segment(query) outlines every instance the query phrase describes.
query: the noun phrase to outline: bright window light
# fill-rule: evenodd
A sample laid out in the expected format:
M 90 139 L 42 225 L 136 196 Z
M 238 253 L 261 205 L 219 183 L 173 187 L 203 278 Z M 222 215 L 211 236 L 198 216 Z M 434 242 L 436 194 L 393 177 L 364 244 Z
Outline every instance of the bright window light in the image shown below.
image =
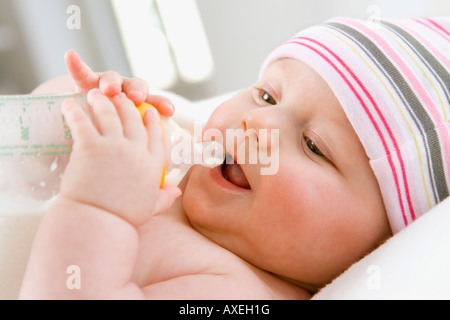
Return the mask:
M 207 79 L 212 73 L 214 64 L 199 12 L 195 0 L 156 0 L 156 1 L 163 25 L 170 44 L 173 50 L 174 56 L 181 78 L 187 82 L 198 82 Z
M 200 82 L 206 80 L 213 72 L 214 64 L 199 12 L 195 0 L 111 0 L 118 23 L 119 28 L 133 75 L 142 78 L 148 82 L 150 86 L 165 89 L 169 88 L 175 84 L 178 78 L 188 83 Z
M 153 0 L 111 0 L 123 42 L 133 76 L 142 78 L 152 87 L 163 88 L 161 89 L 169 88 L 176 82 L 177 76 L 166 37 L 160 26 L 158 26 L 158 17 Z

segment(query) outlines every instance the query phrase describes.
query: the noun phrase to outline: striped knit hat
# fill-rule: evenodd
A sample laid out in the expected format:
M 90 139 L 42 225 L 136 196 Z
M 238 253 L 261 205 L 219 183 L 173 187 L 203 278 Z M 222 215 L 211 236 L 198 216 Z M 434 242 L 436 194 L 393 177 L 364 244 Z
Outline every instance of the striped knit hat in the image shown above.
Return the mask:
M 396 233 L 449 196 L 450 172 L 450 18 L 394 20 L 386 20 L 375 23 L 344 18 L 337 18 L 304 30 L 274 50 L 264 62 L 262 70 L 275 60 L 288 57 L 300 60 L 314 69 L 329 85 L 340 102 L 347 116 L 363 145 L 370 160 L 370 164 L 378 180 L 392 231 Z

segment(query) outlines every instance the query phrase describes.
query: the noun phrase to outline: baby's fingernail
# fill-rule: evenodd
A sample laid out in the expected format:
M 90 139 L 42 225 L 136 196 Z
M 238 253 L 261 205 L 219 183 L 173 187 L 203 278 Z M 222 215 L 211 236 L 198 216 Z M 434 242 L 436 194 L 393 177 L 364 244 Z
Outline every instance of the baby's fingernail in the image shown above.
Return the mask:
M 144 94 L 140 91 L 132 91 L 128 94 L 135 100 L 141 101 L 145 100 L 145 98 Z
M 150 107 L 152 108 L 149 108 L 145 111 L 144 118 L 146 118 L 146 122 L 148 123 L 149 122 L 151 118 L 153 118 L 157 117 L 158 112 L 154 107 Z
M 127 96 L 122 92 L 121 92 L 117 94 L 112 97 L 113 100 L 118 100 L 117 103 L 120 100 L 124 99 Z
M 121 91 L 121 87 L 118 84 L 114 83 L 108 83 L 101 85 L 101 89 L 100 87 L 101 92 L 106 95 L 110 97 L 111 97 L 117 94 Z
M 64 100 L 62 104 L 62 109 L 61 109 L 63 113 L 64 113 L 70 109 L 76 102 L 75 103 L 75 99 L 71 98 L 68 98 Z
M 152 116 L 157 114 L 157 112 L 156 108 L 152 107 L 149 108 L 145 111 L 148 112 L 149 112 Z
M 88 92 L 88 96 L 100 95 L 101 93 L 101 91 L 99 89 L 95 88 L 96 89 L 92 89 Z

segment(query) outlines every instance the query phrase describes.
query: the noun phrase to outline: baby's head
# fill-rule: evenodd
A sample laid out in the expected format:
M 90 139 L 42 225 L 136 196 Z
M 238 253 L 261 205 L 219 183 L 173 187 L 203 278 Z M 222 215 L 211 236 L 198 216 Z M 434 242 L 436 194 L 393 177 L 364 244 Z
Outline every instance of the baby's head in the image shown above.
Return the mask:
M 187 184 L 183 200 L 187 215 L 195 228 L 204 235 L 256 266 L 297 282 L 312 291 L 330 280 L 390 236 L 401 230 L 448 196 L 450 179 L 450 135 L 448 118 L 450 114 L 450 59 L 444 56 L 450 51 L 450 19 L 422 19 L 373 23 L 341 18 L 304 30 L 272 52 L 264 63 L 259 81 L 218 107 L 209 120 L 206 128 L 217 128 L 226 136 L 225 129 L 253 130 L 257 146 L 278 154 L 278 172 L 272 175 L 261 175 L 262 164 L 227 165 L 216 169 L 194 168 Z M 269 130 L 278 129 L 279 140 L 262 144 L 261 129 Z M 236 150 L 226 150 L 232 155 Z

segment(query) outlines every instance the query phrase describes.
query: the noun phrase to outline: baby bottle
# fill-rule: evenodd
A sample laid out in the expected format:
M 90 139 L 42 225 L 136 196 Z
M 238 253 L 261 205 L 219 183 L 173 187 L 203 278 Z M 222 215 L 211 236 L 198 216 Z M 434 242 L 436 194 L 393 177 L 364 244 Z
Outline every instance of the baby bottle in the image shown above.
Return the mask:
M 86 94 L 62 93 L 64 94 L 0 96 L 0 204 L 5 197 L 9 199 L 18 197 L 43 201 L 48 200 L 59 193 L 60 181 L 66 166 L 69 160 L 73 142 L 69 128 L 61 112 L 61 106 L 64 100 L 68 98 L 75 99 L 84 109 L 88 108 Z M 222 146 L 216 142 L 196 142 L 188 130 L 183 129 L 172 119 L 160 116 L 160 121 L 164 136 L 166 159 L 161 181 L 161 185 L 177 185 L 192 165 L 197 164 L 212 167 L 222 164 L 224 159 Z M 138 106 L 138 110 L 143 114 L 151 105 L 145 103 Z M 22 203 L 20 200 L 14 203 Z
M 192 165 L 197 164 L 211 168 L 222 164 L 224 160 L 223 146 L 215 141 L 195 142 L 193 137 L 187 130 L 182 128 L 173 120 L 166 117 L 160 116 L 160 122 L 163 132 L 166 155 L 166 161 L 162 175 L 161 182 L 161 186 L 166 185 L 171 185 L 176 186 L 182 179 Z M 147 103 L 143 103 L 137 107 L 143 118 L 146 110 L 154 106 Z

